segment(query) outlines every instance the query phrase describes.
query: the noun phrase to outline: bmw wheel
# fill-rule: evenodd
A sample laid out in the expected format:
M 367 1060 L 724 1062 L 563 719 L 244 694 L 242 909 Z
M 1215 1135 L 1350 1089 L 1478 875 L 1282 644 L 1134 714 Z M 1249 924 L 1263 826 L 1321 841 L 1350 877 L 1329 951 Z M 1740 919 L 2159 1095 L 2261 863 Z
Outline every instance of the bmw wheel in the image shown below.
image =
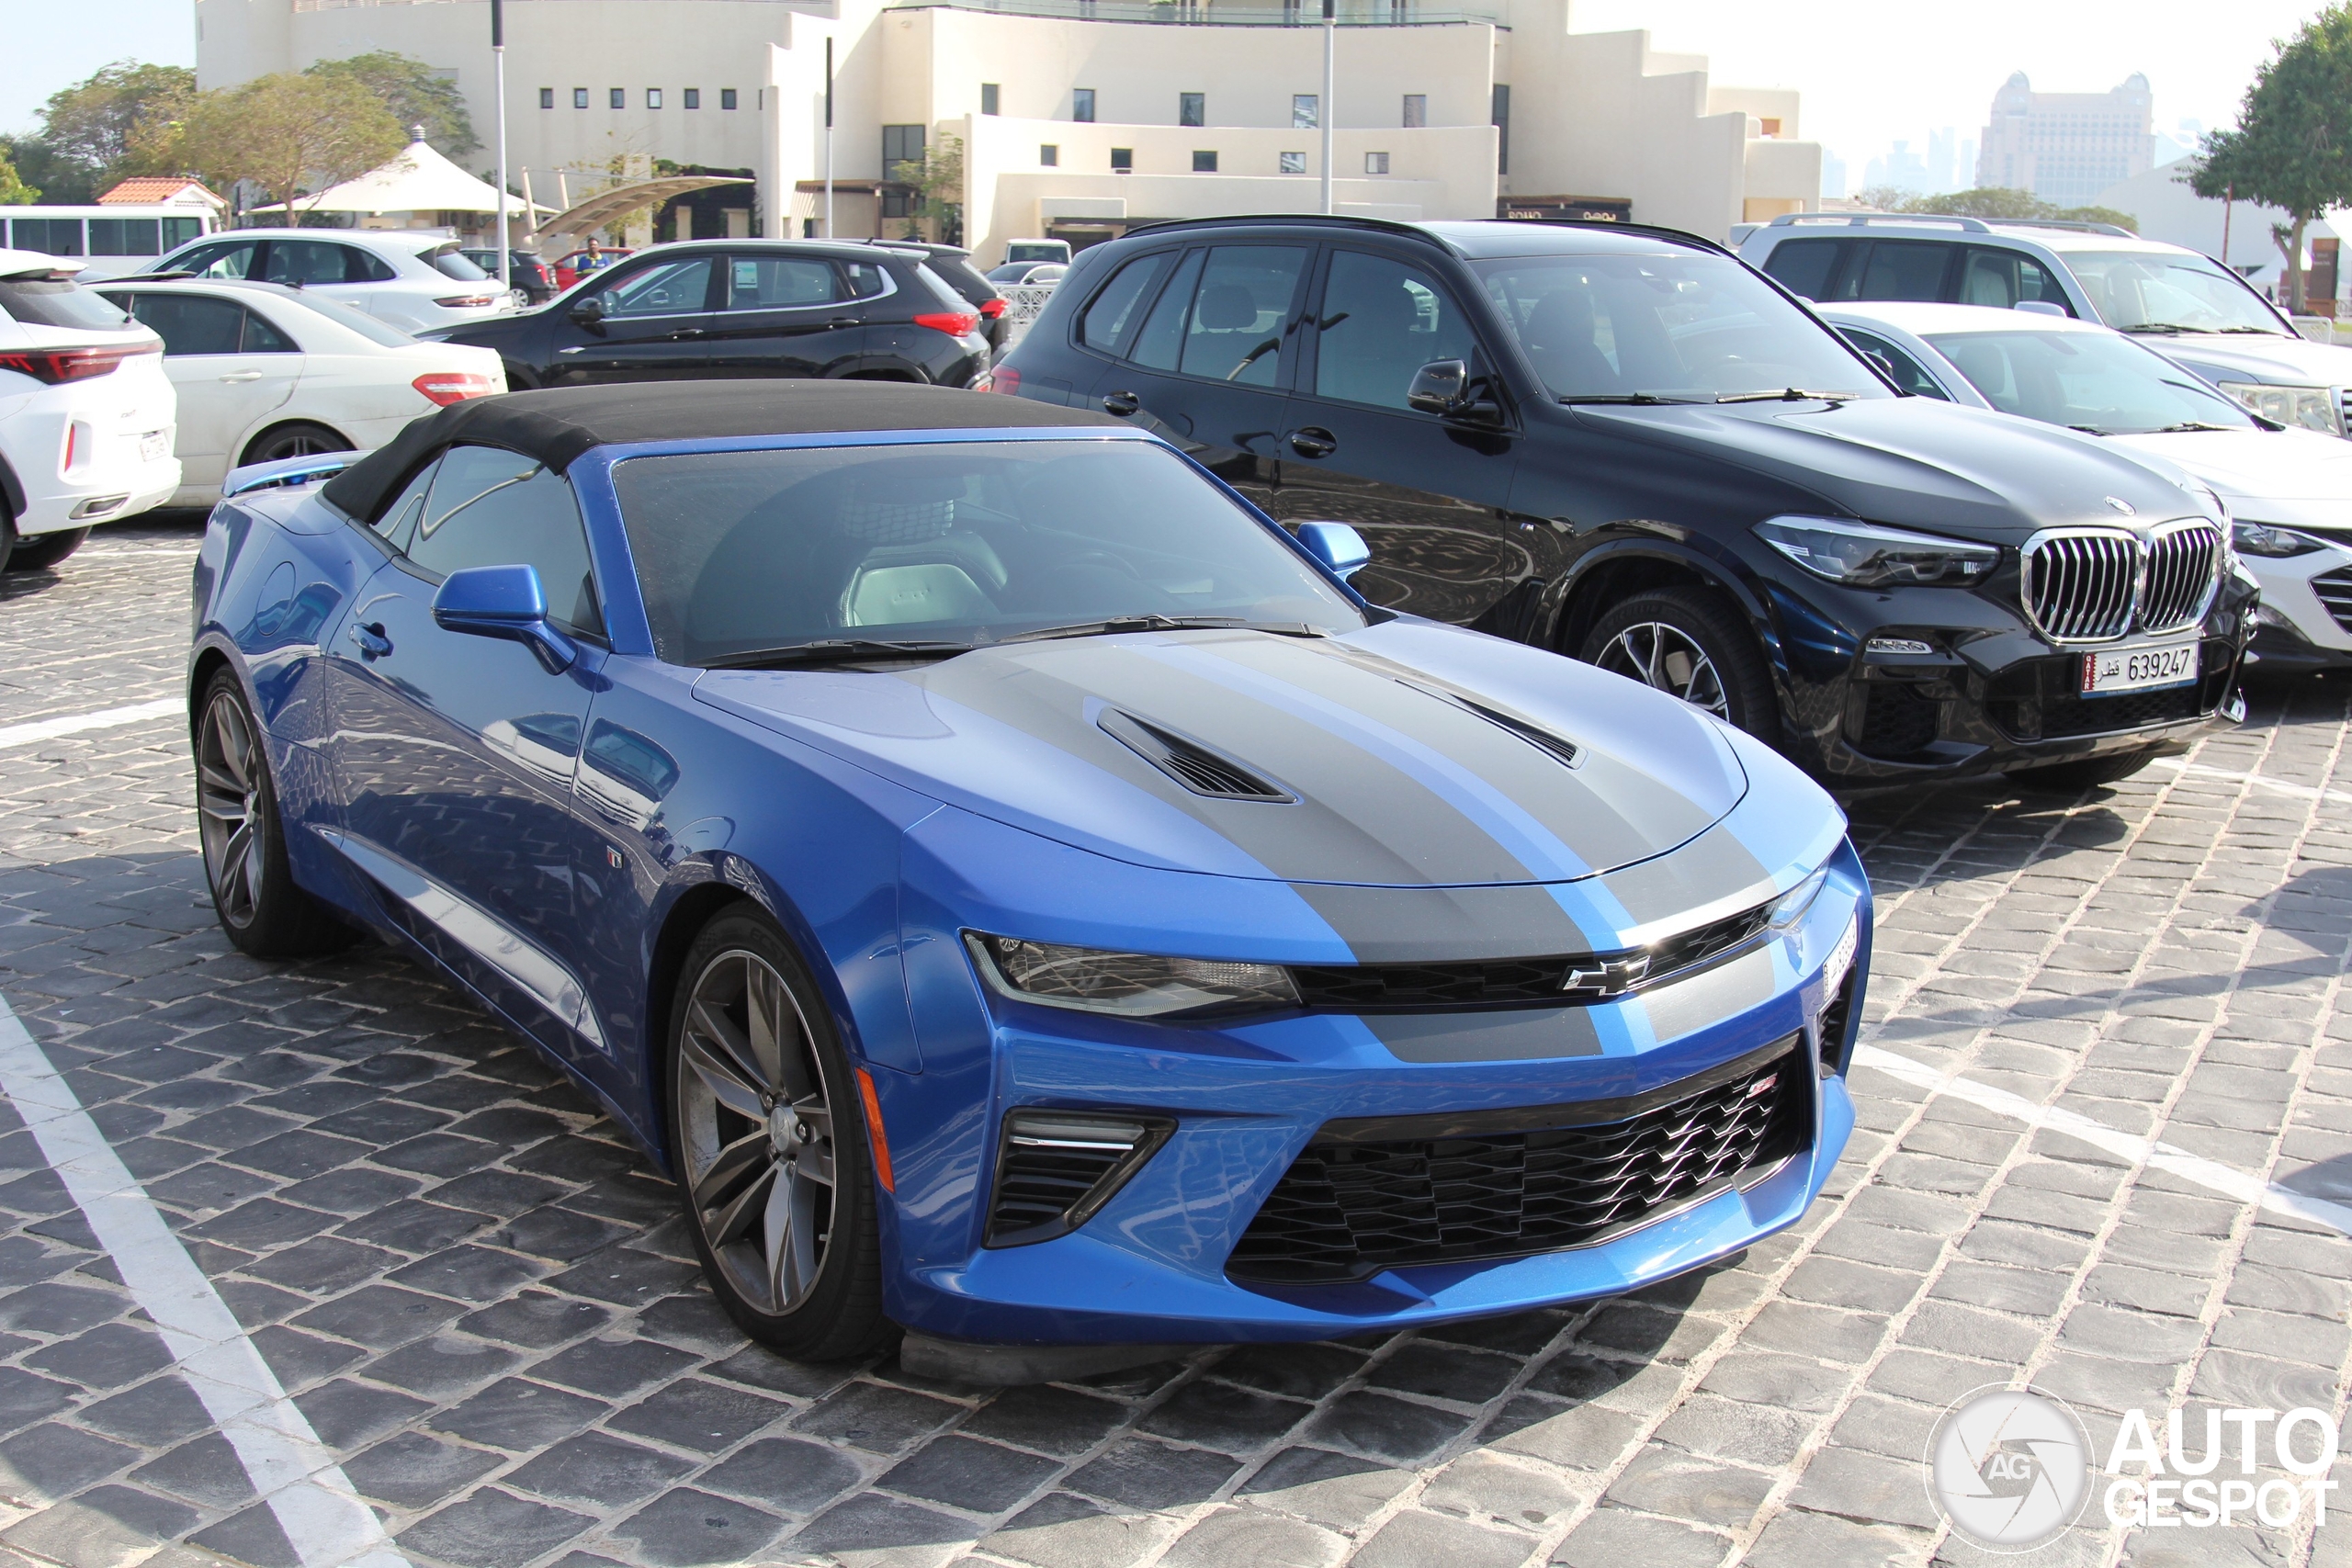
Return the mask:
M 251 956 L 279 959 L 330 952 L 350 944 L 358 935 L 293 882 L 262 732 L 233 674 L 223 669 L 208 684 L 198 716 L 195 739 L 200 838 L 207 876 L 218 919 L 232 943 Z
M 876 1201 L 859 1089 L 820 996 L 780 931 L 763 915 L 739 911 L 715 919 L 689 953 L 672 1010 L 669 1092 L 673 1159 L 697 1252 L 721 1305 L 746 1333 L 786 1355 L 817 1361 L 855 1356 L 877 1346 L 891 1330 L 882 1313 Z
M 1776 743 L 1781 728 L 1772 681 L 1758 647 L 1736 609 L 1715 592 L 1678 586 L 1647 591 L 1616 606 L 1591 628 L 1578 655 L 1585 661 L 1643 682 L 1709 712 L 1768 743 Z

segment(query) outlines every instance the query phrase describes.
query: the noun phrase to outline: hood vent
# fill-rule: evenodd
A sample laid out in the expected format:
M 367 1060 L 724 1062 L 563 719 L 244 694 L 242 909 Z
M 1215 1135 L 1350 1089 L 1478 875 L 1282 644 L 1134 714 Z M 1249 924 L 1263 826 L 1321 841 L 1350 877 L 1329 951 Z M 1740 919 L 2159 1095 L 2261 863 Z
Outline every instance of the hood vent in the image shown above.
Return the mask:
M 1527 722 L 1455 693 L 1408 681 L 1401 683 L 1473 713 L 1554 757 L 1566 767 L 1576 768 L 1581 760 L 1581 749 L 1574 742 Z
M 1208 798 L 1295 804 L 1295 796 L 1252 773 L 1238 763 L 1210 750 L 1115 710 L 1106 709 L 1098 719 L 1099 727 L 1189 791 Z

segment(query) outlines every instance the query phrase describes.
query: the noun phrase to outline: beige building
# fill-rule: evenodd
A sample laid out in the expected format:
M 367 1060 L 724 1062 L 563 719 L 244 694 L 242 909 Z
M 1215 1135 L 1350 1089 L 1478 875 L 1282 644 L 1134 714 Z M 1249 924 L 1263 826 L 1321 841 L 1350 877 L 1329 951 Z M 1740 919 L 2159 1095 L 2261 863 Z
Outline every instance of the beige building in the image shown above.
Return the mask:
M 1655 52 L 1645 33 L 1574 34 L 1568 0 L 1459 0 L 1445 11 L 1410 0 L 1341 0 L 1334 103 L 1323 105 L 1320 11 L 1237 0 L 517 0 L 507 7 L 509 158 L 538 200 L 560 205 L 616 171 L 651 160 L 755 172 L 761 228 L 769 234 L 822 232 L 824 61 L 829 38 L 834 53 L 833 222 L 840 234 L 904 233 L 908 191 L 890 178 L 900 162 L 961 142 L 966 241 L 988 265 L 1009 239 L 1058 232 L 1081 245 L 1156 219 L 1315 209 L 1319 198 L 1322 117 L 1332 118 L 1335 203 L 1341 212 L 1407 219 L 1577 214 L 1668 225 L 1723 238 L 1732 224 L 1817 206 L 1821 151 L 1801 138 L 1796 94 L 1713 85 L 1703 57 Z M 380 48 L 410 54 L 455 77 L 486 141 L 493 119 L 487 0 L 198 0 L 199 82 L 209 87 Z
M 1995 95 L 1979 156 L 1976 185 L 2021 189 L 2066 207 L 2091 204 L 2105 188 L 2149 171 L 2153 162 L 2152 95 L 2147 78 L 2136 73 L 2105 94 L 2035 93 L 2023 71 L 2014 73 Z

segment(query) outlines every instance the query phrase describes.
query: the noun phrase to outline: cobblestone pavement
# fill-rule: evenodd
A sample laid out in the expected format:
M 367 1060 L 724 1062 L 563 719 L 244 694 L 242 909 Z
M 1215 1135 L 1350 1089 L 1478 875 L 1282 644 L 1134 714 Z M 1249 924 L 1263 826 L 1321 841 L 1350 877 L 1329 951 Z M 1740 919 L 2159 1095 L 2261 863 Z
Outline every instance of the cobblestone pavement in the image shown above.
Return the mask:
M 2101 1457 L 2129 1406 L 2345 1407 L 2352 1241 L 2246 1201 L 2262 1181 L 2352 1201 L 2352 1018 L 2338 1003 L 2352 932 L 2352 778 L 2342 682 L 2259 690 L 2249 724 L 2109 793 L 2055 803 L 1980 786 L 1863 802 L 1854 819 L 1882 902 L 1868 1044 L 1920 1066 L 1856 1072 L 1860 1126 L 1830 1190 L 1801 1226 L 1723 1266 L 1630 1297 L 1418 1335 L 1199 1357 L 1132 1373 L 994 1394 L 871 1366 L 795 1366 L 745 1345 L 702 1292 L 670 1192 L 585 1101 L 451 989 L 382 948 L 292 966 L 236 957 L 215 930 L 202 891 L 183 722 L 170 716 L 0 747 L 0 992 L 61 1070 L 404 1555 L 419 1565 L 787 1562 L 1423 1568 L 1916 1562 L 1981 1556 L 1941 1530 L 1917 1462 L 1932 1421 L 1956 1394 L 2025 1373 L 2081 1409 Z M 0 1561 L 291 1563 L 288 1543 L 12 1109 L 0 1117 Z M 0 584 L 0 728 L 174 695 L 181 673 L 191 525 L 107 529 L 60 570 Z M 2352 1563 L 2352 1525 L 2112 1530 L 2095 1495 L 2086 1519 L 2033 1562 Z M 2239 1190 L 2179 1156 L 2157 1168 L 1981 1103 L 2065 1111 L 2238 1172 Z M 1948 1072 L 2013 1097 L 1927 1093 L 1917 1082 Z

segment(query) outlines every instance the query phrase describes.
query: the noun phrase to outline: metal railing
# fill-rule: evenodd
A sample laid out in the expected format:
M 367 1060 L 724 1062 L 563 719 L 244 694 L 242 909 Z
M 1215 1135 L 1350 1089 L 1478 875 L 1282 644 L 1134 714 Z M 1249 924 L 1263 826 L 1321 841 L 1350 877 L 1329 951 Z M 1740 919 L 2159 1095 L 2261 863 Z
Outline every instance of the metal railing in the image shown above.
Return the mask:
M 1183 26 L 1321 26 L 1319 3 L 1219 5 L 1216 0 L 893 0 L 892 9 L 940 7 L 1024 17 Z M 1340 0 L 1336 22 L 1342 27 L 1500 24 L 1500 10 L 1468 6 L 1425 7 L 1415 0 Z

